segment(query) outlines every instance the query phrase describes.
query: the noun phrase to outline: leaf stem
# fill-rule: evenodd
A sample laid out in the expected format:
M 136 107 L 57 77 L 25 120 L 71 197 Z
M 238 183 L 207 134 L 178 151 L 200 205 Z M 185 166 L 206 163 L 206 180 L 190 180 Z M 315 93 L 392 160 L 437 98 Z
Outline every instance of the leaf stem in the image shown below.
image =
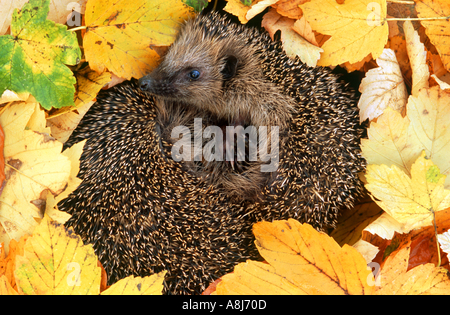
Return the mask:
M 72 32 L 84 29 L 88 28 L 85 26 L 78 26 L 80 27 L 76 27 L 68 30 L 71 31 L 72 31 Z
M 447 17 L 438 17 L 420 18 L 385 18 L 384 21 L 408 21 L 406 20 L 413 21 L 417 21 L 434 20 L 445 20 L 450 19 L 450 16 L 445 16 Z
M 437 266 L 438 268 L 441 264 L 440 246 L 439 245 L 438 236 L 436 220 L 435 213 L 436 212 L 432 211 L 433 217 L 433 222 L 435 234 L 436 243 L 438 256 L 438 261 Z
M 414 1 L 400 0 L 387 0 L 387 2 L 389 2 L 401 4 L 409 4 L 414 5 L 415 3 Z

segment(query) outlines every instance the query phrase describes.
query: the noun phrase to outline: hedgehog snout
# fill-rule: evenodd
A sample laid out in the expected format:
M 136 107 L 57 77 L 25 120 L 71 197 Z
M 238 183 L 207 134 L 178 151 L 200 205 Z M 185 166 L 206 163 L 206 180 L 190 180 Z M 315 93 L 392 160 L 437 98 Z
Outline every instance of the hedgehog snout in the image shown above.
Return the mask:
M 154 84 L 154 79 L 153 79 L 148 75 L 145 76 L 139 79 L 138 83 L 141 90 L 150 92 L 151 91 Z

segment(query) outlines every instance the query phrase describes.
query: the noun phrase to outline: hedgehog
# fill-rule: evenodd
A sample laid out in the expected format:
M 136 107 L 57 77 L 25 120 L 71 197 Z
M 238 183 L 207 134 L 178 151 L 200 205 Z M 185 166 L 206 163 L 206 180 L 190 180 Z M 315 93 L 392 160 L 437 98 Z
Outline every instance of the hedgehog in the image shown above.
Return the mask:
M 363 186 L 357 175 L 366 167 L 358 146 L 364 129 L 359 123 L 357 99 L 353 90 L 328 68 L 307 66 L 297 58 L 289 58 L 283 50 L 281 42 L 272 40 L 266 32 L 231 22 L 227 16 L 215 12 L 199 15 L 181 25 L 175 40 L 156 69 L 137 81 L 133 80 L 101 92 L 66 143 L 64 149 L 86 138 L 78 176 L 82 181 L 78 188 L 57 205 L 72 216 L 65 225 L 72 227 L 85 243 L 92 244 L 108 275 L 108 284 L 130 275 L 144 276 L 166 270 L 164 294 L 199 294 L 214 280 L 231 271 L 236 264 L 251 259 L 261 259 L 255 247 L 252 226 L 255 222 L 293 218 L 310 224 L 320 230 L 335 226 L 340 208 L 351 208 L 361 194 Z

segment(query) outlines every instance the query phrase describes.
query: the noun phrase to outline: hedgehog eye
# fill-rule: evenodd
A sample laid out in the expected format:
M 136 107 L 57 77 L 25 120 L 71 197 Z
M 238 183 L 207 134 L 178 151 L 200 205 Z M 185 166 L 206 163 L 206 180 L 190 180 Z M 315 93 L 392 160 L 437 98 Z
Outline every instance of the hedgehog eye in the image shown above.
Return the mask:
M 197 80 L 200 76 L 200 72 L 197 70 L 194 70 L 190 71 L 188 75 L 191 80 Z

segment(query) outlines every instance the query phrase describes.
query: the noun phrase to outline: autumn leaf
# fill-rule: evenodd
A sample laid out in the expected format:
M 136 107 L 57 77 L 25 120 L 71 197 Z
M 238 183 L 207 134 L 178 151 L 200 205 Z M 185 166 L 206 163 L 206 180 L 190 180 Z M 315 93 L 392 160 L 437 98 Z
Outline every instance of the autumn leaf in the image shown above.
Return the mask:
M 293 30 L 294 24 L 295 22 L 291 19 L 283 17 L 274 10 L 270 10 L 263 18 L 262 25 L 269 33 L 273 39 L 275 32 L 281 29 L 281 40 L 286 54 L 292 58 L 298 56 L 302 62 L 306 63 L 309 66 L 316 66 L 317 61 L 320 57 L 321 48 L 313 45 L 300 36 L 298 33 Z
M 36 228 L 32 235 L 26 242 L 24 249 L 24 256 L 16 256 L 16 266 L 15 275 L 18 288 L 20 293 L 27 294 L 98 294 L 100 285 L 100 269 L 97 265 L 97 258 L 92 247 L 88 245 L 84 245 L 80 237 L 74 234 L 73 230 L 66 231 L 62 225 L 51 221 L 48 217 L 44 217 L 42 221 Z
M 228 0 L 226 5 L 224 8 L 225 11 L 234 15 L 238 17 L 240 23 L 245 24 L 249 21 L 246 17 L 247 13 L 251 8 L 251 7 L 246 5 L 239 0 Z
M 0 56 L 0 95 L 7 89 L 18 93 L 30 92 L 43 107 L 47 109 L 73 105 L 73 100 L 75 79 L 71 71 L 66 65 L 75 65 L 82 56 L 77 41 L 76 34 L 67 31 L 67 27 L 45 19 L 49 11 L 50 0 L 31 0 L 19 11 L 14 11 L 11 27 L 11 35 L 0 36 L 0 45 L 2 49 Z
M 162 272 L 143 278 L 130 276 L 119 281 L 114 284 L 106 290 L 100 294 L 104 295 L 161 295 L 163 288 L 164 277 L 167 272 L 163 271 Z
M 387 295 L 408 295 L 429 294 L 431 295 L 450 294 L 450 281 L 448 275 L 448 271 L 444 268 L 436 266 L 432 264 L 424 264 L 407 271 L 408 263 L 410 252 L 410 246 L 406 246 L 398 251 L 396 254 L 391 254 L 386 261 L 381 271 L 380 287 L 374 294 Z
M 426 59 L 427 53 L 424 46 L 420 41 L 420 38 L 416 30 L 415 31 L 411 21 L 404 21 L 403 28 L 405 33 L 406 43 L 406 47 L 409 59 L 411 64 L 412 74 L 412 89 L 411 93 L 413 96 L 417 96 L 420 89 L 429 87 L 428 81 L 430 76 Z
M 450 95 L 436 86 L 429 89 L 422 89 L 417 96 L 410 96 L 407 105 L 407 116 L 403 118 L 400 114 L 388 109 L 379 117 L 376 123 L 372 123 L 368 130 L 368 139 L 361 139 L 363 155 L 369 164 L 384 164 L 388 166 L 395 165 L 407 174 L 410 174 L 411 165 L 418 157 L 423 149 L 426 154 L 447 177 L 445 184 L 446 189 L 450 187 L 450 160 L 447 153 L 450 148 L 450 136 L 448 122 L 450 118 Z
M 351 246 L 345 245 L 341 248 L 332 238 L 325 234 L 317 231 L 308 224 L 302 224 L 290 218 L 288 221 L 261 222 L 255 224 L 253 229 L 256 239 L 255 243 L 261 255 L 269 264 L 251 261 L 236 266 L 234 272 L 223 277 L 221 282 L 217 286 L 217 294 L 347 294 L 370 294 L 373 289 L 368 283 L 367 279 L 371 277 L 371 272 L 367 269 L 365 259 Z
M 277 0 L 262 0 L 252 5 L 250 9 L 248 10 L 246 14 L 246 18 L 247 20 L 251 20 L 253 17 L 262 12 L 268 7 L 271 6 L 277 2 L 279 1 Z
M 149 73 L 157 64 L 159 56 L 153 47 L 158 46 L 168 46 L 173 42 L 177 29 L 178 24 L 192 15 L 193 10 L 178 0 L 167 1 L 163 0 L 150 1 L 142 0 L 137 0 L 129 2 L 118 2 L 114 0 L 92 0 L 87 3 L 85 20 L 87 28 L 83 39 L 84 43 L 86 59 L 92 69 L 100 73 L 107 69 L 119 76 L 129 79 L 133 77 L 139 78 Z
M 385 165 L 368 165 L 366 175 L 367 183 L 366 188 L 372 195 L 379 206 L 400 223 L 405 224 L 405 228 L 409 230 L 433 224 L 435 211 L 436 212 L 450 207 L 450 190 L 444 189 L 445 175 L 440 174 L 439 170 L 430 159 L 426 158 L 424 151 L 421 155 L 411 167 L 411 178 L 407 175 L 395 165 L 390 168 Z
M 335 0 L 313 0 L 300 6 L 306 19 L 311 25 L 313 29 L 323 34 L 332 36 L 331 38 L 321 46 L 324 51 L 317 65 L 326 66 L 334 66 L 346 62 L 355 63 L 361 60 L 371 53 L 374 59 L 378 58 L 381 54 L 388 38 L 388 27 L 387 23 L 383 21 L 386 17 L 386 0 L 346 0 L 344 4 L 338 5 Z
M 341 215 L 339 216 L 336 228 L 329 235 L 341 246 L 347 244 L 352 246 L 361 238 L 361 234 L 364 228 L 365 228 L 377 219 L 384 212 L 375 202 L 371 201 L 369 202 L 363 202 L 356 205 L 353 209 L 343 210 Z
M 8 106 L 0 116 L 0 125 L 4 128 L 5 136 L 4 152 L 6 168 L 6 181 L 0 199 L 0 224 L 7 234 L 1 234 L 0 242 L 8 244 L 10 239 L 19 239 L 22 235 L 31 233 L 37 224 L 36 220 L 42 217 L 40 205 L 45 198 L 41 194 L 47 190 L 54 195 L 58 195 L 65 189 L 70 175 L 71 163 L 67 157 L 61 154 L 62 144 L 48 135 L 49 130 L 45 126 L 45 113 L 39 107 L 37 103 L 26 103 L 22 102 Z
M 99 74 L 87 67 L 76 73 L 77 83 L 77 91 L 75 95 L 75 103 L 74 107 L 68 107 L 52 112 L 52 114 L 48 116 L 47 123 L 50 127 L 52 136 L 63 143 L 65 143 L 85 114 L 93 104 L 97 95 L 101 88 L 111 80 L 111 73 L 106 72 Z
M 280 15 L 288 17 L 292 19 L 296 20 L 300 19 L 303 15 L 303 13 L 299 6 L 300 5 L 310 0 L 280 0 L 275 4 L 273 6 L 277 11 Z
M 450 71 L 450 22 L 448 17 L 450 16 L 450 3 L 446 0 L 421 0 L 416 2 L 416 8 L 418 17 L 421 18 L 440 17 L 441 19 L 433 19 L 421 20 L 420 23 L 425 27 L 425 31 L 431 42 L 435 46 L 438 51 L 444 65 L 447 70 Z M 441 18 L 447 17 L 447 19 L 443 19 Z
M 362 93 L 357 105 L 360 109 L 360 120 L 361 122 L 367 119 L 372 120 L 382 114 L 387 106 L 401 113 L 406 105 L 408 95 L 404 81 L 394 52 L 390 49 L 384 49 L 380 57 L 376 60 L 379 67 L 368 71 L 365 77 L 360 84 L 359 91 Z

